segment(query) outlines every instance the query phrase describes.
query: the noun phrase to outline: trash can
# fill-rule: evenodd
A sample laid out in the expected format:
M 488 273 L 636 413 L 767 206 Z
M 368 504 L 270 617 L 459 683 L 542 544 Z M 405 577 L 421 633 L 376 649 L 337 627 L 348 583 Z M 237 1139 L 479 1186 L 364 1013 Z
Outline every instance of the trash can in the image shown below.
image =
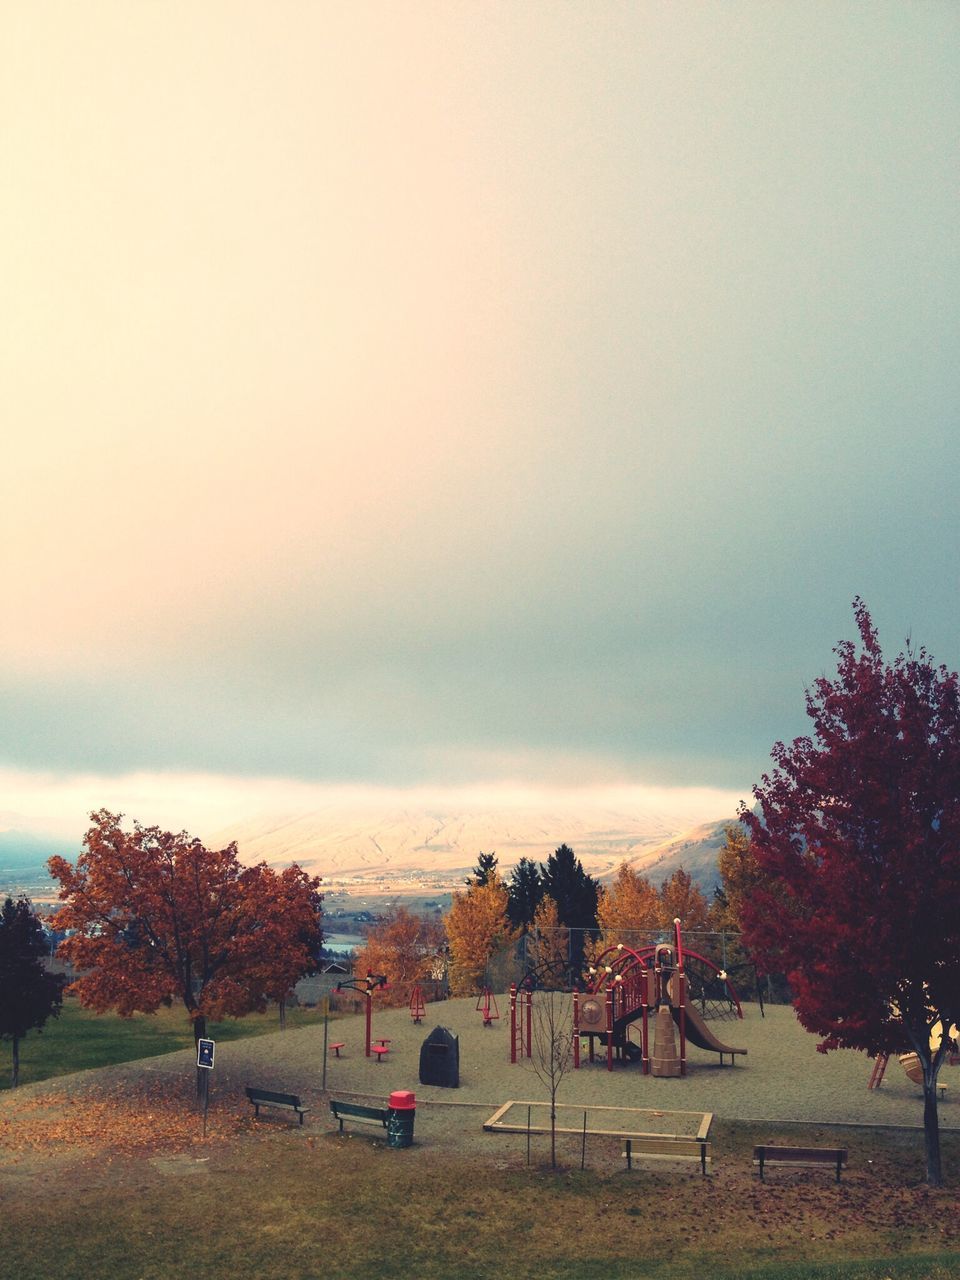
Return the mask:
M 413 1138 L 416 1106 L 414 1093 L 410 1091 L 395 1091 L 390 1094 L 388 1102 L 387 1131 L 387 1143 L 390 1148 L 405 1148 L 413 1144 Z
M 421 1084 L 445 1087 L 459 1087 L 459 1040 L 450 1030 L 438 1025 L 426 1038 L 421 1046 L 419 1079 Z

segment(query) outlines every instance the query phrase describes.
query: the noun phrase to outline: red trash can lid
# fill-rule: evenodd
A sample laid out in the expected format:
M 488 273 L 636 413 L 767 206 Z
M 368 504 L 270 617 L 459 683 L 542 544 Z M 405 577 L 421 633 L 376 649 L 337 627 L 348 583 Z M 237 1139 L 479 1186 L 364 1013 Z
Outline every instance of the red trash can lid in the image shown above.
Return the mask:
M 395 1091 L 390 1094 L 388 1104 L 390 1109 L 399 1110 L 415 1109 L 415 1094 L 410 1091 Z

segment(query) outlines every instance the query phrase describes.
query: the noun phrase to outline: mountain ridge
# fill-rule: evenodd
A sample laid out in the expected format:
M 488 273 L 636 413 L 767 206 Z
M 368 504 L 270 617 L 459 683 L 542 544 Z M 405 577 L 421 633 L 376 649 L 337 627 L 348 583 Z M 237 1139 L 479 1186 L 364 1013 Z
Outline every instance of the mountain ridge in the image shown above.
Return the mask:
M 674 816 L 601 810 L 590 812 L 473 810 L 453 812 L 401 808 L 373 814 L 332 807 L 303 814 L 262 815 L 218 832 L 214 844 L 236 842 L 243 863 L 264 861 L 277 867 L 295 862 L 328 883 L 343 881 L 360 882 L 425 875 L 461 882 L 474 866 L 481 851 L 497 854 L 500 868 L 505 877 L 522 856 L 543 863 L 563 842 L 572 847 L 587 871 L 601 881 L 610 880 L 624 861 L 659 884 L 681 865 L 708 894 L 718 881 L 716 866 L 725 828 L 736 821 L 735 817 L 686 825 Z

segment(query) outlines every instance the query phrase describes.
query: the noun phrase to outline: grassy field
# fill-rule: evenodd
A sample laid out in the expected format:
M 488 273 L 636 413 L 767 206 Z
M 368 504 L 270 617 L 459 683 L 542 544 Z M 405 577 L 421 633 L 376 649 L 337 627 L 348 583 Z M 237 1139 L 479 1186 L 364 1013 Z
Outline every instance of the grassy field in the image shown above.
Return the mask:
M 20 1085 L 34 1083 L 85 1069 L 107 1066 L 170 1052 L 190 1046 L 193 1042 L 191 1026 L 183 1008 L 162 1009 L 152 1015 L 136 1014 L 129 1018 L 121 1018 L 114 1014 L 96 1014 L 82 1008 L 75 999 L 67 998 L 59 1017 L 49 1021 L 41 1033 L 31 1032 L 20 1044 Z M 275 1008 L 264 1013 L 208 1024 L 208 1033 L 214 1040 L 223 1041 L 273 1032 L 279 1030 L 279 1014 Z M 287 1011 L 287 1027 L 292 1029 L 302 1025 L 315 1025 L 323 1016 L 316 1010 L 295 1008 Z M 12 1060 L 10 1043 L 0 1041 L 0 1090 L 10 1089 Z
M 839 1187 L 821 1173 L 786 1173 L 762 1186 L 748 1168 L 753 1132 L 746 1125 L 719 1125 L 716 1137 L 723 1160 L 711 1178 L 683 1172 L 558 1172 L 390 1149 L 374 1138 L 308 1132 L 281 1122 L 252 1126 L 240 1138 L 175 1157 L 91 1162 L 71 1169 L 67 1196 L 61 1178 L 34 1188 L 43 1193 L 3 1197 L 4 1266 L 21 1280 L 97 1276 L 165 1280 L 171 1276 L 309 1280 L 313 1277 L 486 1280 L 652 1280 L 831 1277 L 867 1280 L 956 1280 L 957 1194 L 896 1184 L 901 1142 L 894 1134 L 857 1138 L 858 1160 L 881 1164 L 880 1176 L 868 1180 L 852 1175 Z
M 254 1122 L 241 1091 L 224 1090 L 211 1109 L 209 1136 L 202 1137 L 191 1073 L 136 1078 L 73 1095 L 69 1083 L 0 1099 L 0 1220 L 3 1224 L 3 1271 L 22 1280 L 86 1280 L 92 1273 L 107 1280 L 221 1280 L 353 1280 L 378 1275 L 405 1280 L 695 1280 L 955 1280 L 960 1268 L 960 1132 L 942 1134 L 947 1188 L 935 1191 L 923 1185 L 915 1131 L 792 1127 L 787 1135 L 758 1124 L 717 1119 L 712 1132 L 715 1158 L 711 1176 L 656 1164 L 625 1172 L 616 1139 L 594 1150 L 588 1170 L 579 1170 L 578 1139 L 569 1138 L 560 1171 L 545 1169 L 546 1139 L 526 1165 L 523 1139 L 481 1135 L 473 1110 L 441 1109 L 450 1123 L 475 1130 L 471 1156 L 443 1144 L 428 1109 L 418 1117 L 417 1142 L 408 1150 L 391 1150 L 375 1130 L 336 1135 L 320 1100 L 303 1129 L 279 1114 Z M 125 1020 L 89 1014 L 68 1001 L 61 1019 L 24 1045 L 24 1083 L 190 1046 L 190 1025 L 179 1010 Z M 839 1185 L 823 1170 L 779 1171 L 761 1185 L 750 1163 L 753 1143 L 774 1140 L 850 1147 L 850 1168 Z M 264 1016 L 218 1024 L 210 1033 L 219 1040 L 278 1030 L 275 1010 Z M 317 1011 L 295 1010 L 287 1017 L 290 1028 L 319 1022 Z

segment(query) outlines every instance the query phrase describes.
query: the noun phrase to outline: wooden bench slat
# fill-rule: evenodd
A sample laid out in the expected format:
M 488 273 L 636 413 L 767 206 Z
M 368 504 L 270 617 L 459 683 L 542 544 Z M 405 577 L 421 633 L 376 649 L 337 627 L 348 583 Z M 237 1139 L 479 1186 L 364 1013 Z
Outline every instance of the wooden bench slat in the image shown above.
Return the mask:
M 330 1110 L 339 1123 L 339 1131 L 343 1132 L 343 1121 L 344 1117 L 370 1123 L 377 1123 L 387 1129 L 388 1119 L 388 1113 L 386 1109 L 372 1107 L 331 1099 L 329 1102 Z
M 695 1160 L 701 1163 L 701 1170 L 705 1175 L 707 1162 L 711 1160 L 711 1143 L 701 1139 L 679 1137 L 659 1137 L 629 1138 L 625 1140 L 622 1155 L 627 1161 L 628 1169 L 632 1168 L 632 1159 L 637 1158 L 688 1160 Z
M 836 1181 L 840 1181 L 841 1170 L 847 1167 L 848 1152 L 846 1148 L 828 1148 L 792 1147 L 768 1144 L 754 1146 L 753 1163 L 759 1165 L 759 1174 L 763 1180 L 765 1165 L 818 1166 L 828 1165 L 836 1170 Z
M 247 1086 L 246 1091 L 248 1099 L 255 1107 L 255 1119 L 259 1116 L 260 1105 L 292 1110 L 298 1114 L 300 1124 L 302 1125 L 304 1116 L 310 1108 L 302 1105 L 299 1095 Z

